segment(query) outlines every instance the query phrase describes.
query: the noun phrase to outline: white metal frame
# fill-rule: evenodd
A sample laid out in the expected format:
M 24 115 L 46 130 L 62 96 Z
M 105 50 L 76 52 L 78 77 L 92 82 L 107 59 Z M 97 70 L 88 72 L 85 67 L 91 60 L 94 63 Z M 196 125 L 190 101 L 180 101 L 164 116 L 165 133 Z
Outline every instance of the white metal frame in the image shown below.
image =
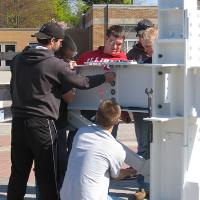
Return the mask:
M 160 68 L 154 69 L 153 76 L 154 93 L 153 100 L 153 117 L 149 120 L 153 120 L 153 141 L 151 145 L 151 190 L 150 195 L 152 200 L 200 200 L 200 163 L 198 157 L 200 150 L 200 122 L 199 118 L 200 114 L 200 96 L 198 91 L 200 80 L 199 70 L 200 68 L 200 60 L 199 56 L 200 52 L 200 12 L 197 10 L 196 1 L 179 0 L 159 0 L 158 7 L 158 17 L 159 37 L 155 45 L 154 63 L 176 63 L 181 65 L 178 67 L 169 67 L 166 69 Z
M 134 105 L 132 106 L 137 106 L 134 97 L 128 88 L 126 82 L 133 85 L 136 84 L 146 86 L 144 77 L 140 72 L 144 69 L 153 68 L 149 75 L 152 79 L 152 84 L 148 85 L 153 88 L 153 94 L 152 117 L 148 119 L 153 122 L 153 141 L 151 144 L 150 184 L 150 200 L 200 200 L 200 163 L 199 159 L 200 145 L 200 94 L 199 90 L 200 80 L 200 13 L 197 9 L 197 2 L 185 0 L 159 0 L 158 5 L 158 19 L 159 37 L 155 44 L 155 48 L 152 65 L 144 65 L 115 63 L 112 69 L 117 73 L 117 78 L 115 88 L 115 97 L 120 104 L 126 106 L 128 97 Z M 70 105 L 71 109 L 83 109 L 90 105 L 95 109 L 102 98 L 98 97 L 98 89 L 92 91 L 85 96 L 88 101 L 83 102 L 84 96 L 83 92 L 79 102 Z M 94 74 L 100 70 L 93 65 L 91 70 L 82 69 L 81 73 Z M 139 95 L 141 91 L 141 86 L 133 93 L 140 97 L 143 107 L 145 104 L 143 95 Z M 108 93 L 103 98 L 111 98 L 110 92 L 113 88 L 109 85 L 107 88 Z M 134 77 L 139 77 L 139 84 L 134 78 L 130 79 L 131 75 Z M 122 95 L 121 90 L 126 93 L 130 96 Z M 127 74 L 122 77 L 121 74 Z M 137 68 L 136 72 L 133 68 Z

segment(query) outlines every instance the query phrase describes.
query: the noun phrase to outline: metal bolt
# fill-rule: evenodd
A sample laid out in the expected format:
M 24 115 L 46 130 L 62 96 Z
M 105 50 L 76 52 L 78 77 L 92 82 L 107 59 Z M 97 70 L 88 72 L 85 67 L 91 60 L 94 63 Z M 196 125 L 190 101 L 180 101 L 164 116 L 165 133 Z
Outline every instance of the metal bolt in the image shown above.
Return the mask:
M 111 87 L 112 85 L 114 88 L 115 84 L 115 81 L 112 81 L 111 83 Z
M 115 95 L 116 91 L 115 93 L 115 89 L 112 89 L 111 92 L 112 95 Z

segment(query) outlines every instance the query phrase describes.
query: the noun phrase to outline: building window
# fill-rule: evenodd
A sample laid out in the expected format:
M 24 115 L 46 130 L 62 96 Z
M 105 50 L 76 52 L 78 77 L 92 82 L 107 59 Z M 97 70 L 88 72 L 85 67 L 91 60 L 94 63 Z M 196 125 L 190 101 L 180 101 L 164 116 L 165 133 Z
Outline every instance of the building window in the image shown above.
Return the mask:
M 133 46 L 137 43 L 138 39 L 125 39 L 123 47 L 123 51 L 127 53 L 130 49 L 132 49 Z
M 16 44 L 9 44 L 4 43 L 0 44 L 0 52 L 16 52 Z M 0 67 L 9 67 L 11 62 L 11 60 L 8 60 L 4 59 L 6 60 L 1 59 L 0 62 Z
M 135 44 L 138 40 L 138 38 L 136 36 L 136 32 L 135 30 L 136 24 L 125 24 L 127 25 L 119 24 L 124 27 L 125 33 L 125 38 L 126 38 L 124 42 L 123 49 L 123 51 L 127 53 Z

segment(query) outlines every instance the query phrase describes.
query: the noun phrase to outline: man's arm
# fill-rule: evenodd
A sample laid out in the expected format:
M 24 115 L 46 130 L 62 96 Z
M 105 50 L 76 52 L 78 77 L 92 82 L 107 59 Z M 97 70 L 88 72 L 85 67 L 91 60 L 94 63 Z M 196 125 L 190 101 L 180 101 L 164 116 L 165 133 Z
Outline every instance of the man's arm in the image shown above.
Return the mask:
M 77 89 L 73 88 L 71 90 L 62 95 L 62 99 L 63 99 L 65 103 L 70 103 L 74 100 L 76 92 L 76 90 Z
M 99 86 L 100 85 L 105 82 L 111 83 L 114 79 L 115 81 L 115 73 L 113 72 L 107 72 L 107 73 L 90 76 L 83 76 L 79 75 L 74 71 L 70 70 L 69 68 L 63 67 L 61 71 L 58 74 L 58 78 L 63 86 L 68 85 L 68 87 L 75 88 L 84 89 L 88 89 Z
M 130 167 L 129 168 L 121 169 L 120 170 L 119 176 L 115 179 L 119 180 L 124 179 L 126 177 L 136 175 L 137 172 L 134 168 Z

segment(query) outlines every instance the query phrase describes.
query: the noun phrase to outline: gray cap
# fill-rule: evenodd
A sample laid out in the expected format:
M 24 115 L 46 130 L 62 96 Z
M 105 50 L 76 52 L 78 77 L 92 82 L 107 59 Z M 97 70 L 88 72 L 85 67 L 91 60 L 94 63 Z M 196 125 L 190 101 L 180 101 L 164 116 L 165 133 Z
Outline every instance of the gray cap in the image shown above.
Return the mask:
M 153 22 L 147 19 L 142 19 L 144 20 L 139 21 L 136 27 L 135 28 L 136 33 L 137 31 L 136 37 L 137 37 L 143 33 L 145 29 L 146 30 L 148 28 L 152 27 L 155 25 L 152 23 Z

